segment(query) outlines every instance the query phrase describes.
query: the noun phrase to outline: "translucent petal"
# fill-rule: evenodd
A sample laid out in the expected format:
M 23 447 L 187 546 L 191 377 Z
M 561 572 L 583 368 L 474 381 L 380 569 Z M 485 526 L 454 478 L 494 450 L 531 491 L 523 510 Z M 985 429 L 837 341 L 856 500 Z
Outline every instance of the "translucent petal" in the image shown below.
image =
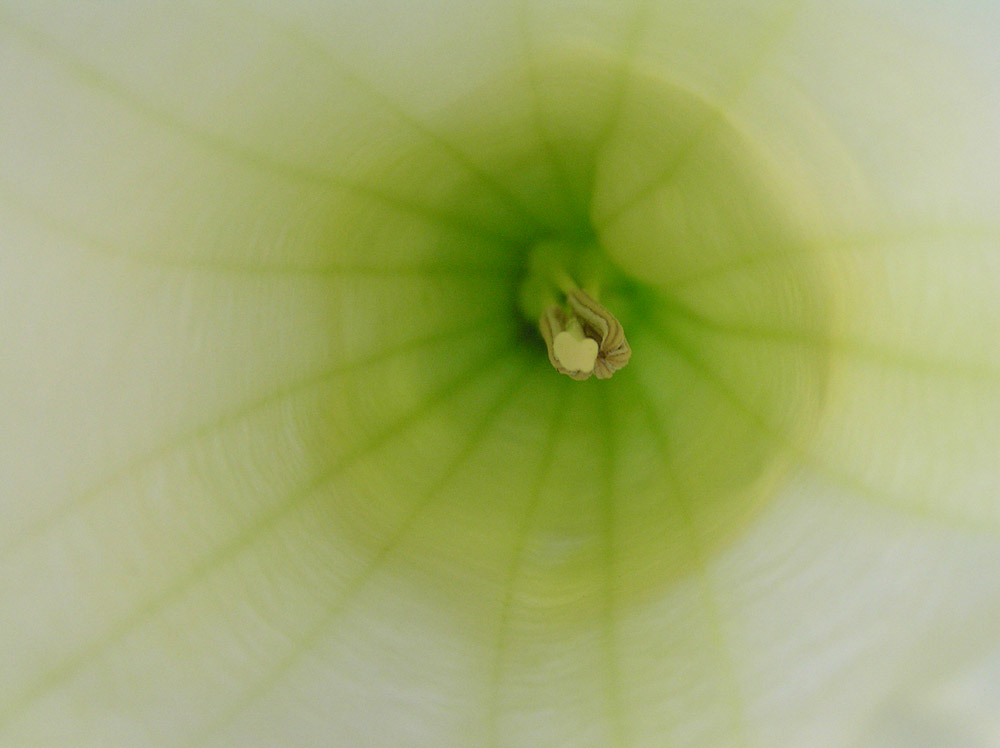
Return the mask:
M 73 746 L 783 746 L 908 745 L 912 732 L 933 730 L 943 743 L 989 745 L 996 732 L 992 701 L 967 694 L 996 681 L 1000 571 L 1000 139 L 1000 13 L 990 3 L 601 0 L 98 4 L 47 1 L 0 6 L 0 721 L 0 745 Z M 553 234 L 595 239 L 641 292 L 610 290 L 634 350 L 633 363 L 609 381 L 576 383 L 554 373 L 514 307 L 527 246 Z

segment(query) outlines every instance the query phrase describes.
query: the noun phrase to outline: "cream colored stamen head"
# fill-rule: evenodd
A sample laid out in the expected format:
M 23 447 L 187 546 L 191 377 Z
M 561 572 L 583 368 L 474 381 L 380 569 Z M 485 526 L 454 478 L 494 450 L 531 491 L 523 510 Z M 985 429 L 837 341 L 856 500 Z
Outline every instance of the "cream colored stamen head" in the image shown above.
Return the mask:
M 553 340 L 553 356 L 560 365 L 568 371 L 588 375 L 593 372 L 599 351 L 599 343 L 594 339 L 586 336 L 580 323 L 575 319 L 571 319 L 566 329 L 556 334 Z
M 625 338 L 622 326 L 614 316 L 585 292 L 579 289 L 573 289 L 567 295 L 570 314 L 558 306 L 550 306 L 539 319 L 539 327 L 546 344 L 550 361 L 558 371 L 576 380 L 584 380 L 595 374 L 600 379 L 610 378 L 613 373 L 627 364 L 631 355 L 631 350 Z

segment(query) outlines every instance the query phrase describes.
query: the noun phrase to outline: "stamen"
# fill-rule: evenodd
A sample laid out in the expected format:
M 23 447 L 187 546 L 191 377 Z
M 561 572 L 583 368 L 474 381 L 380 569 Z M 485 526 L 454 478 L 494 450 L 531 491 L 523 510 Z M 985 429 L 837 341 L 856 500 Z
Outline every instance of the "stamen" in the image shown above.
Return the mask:
M 556 370 L 576 380 L 585 380 L 595 375 L 600 379 L 607 379 L 628 363 L 631 353 L 622 325 L 610 311 L 596 300 L 602 288 L 622 288 L 623 278 L 596 246 L 579 247 L 557 240 L 544 240 L 535 246 L 529 255 L 527 272 L 519 290 L 518 303 L 526 319 L 537 321 L 551 363 Z
M 607 379 L 628 363 L 632 351 L 625 337 L 623 327 L 614 316 L 587 293 L 579 288 L 573 288 L 566 294 L 569 312 L 557 305 L 550 306 L 542 315 L 539 321 L 539 329 L 546 344 L 550 362 L 560 372 L 580 382 L 595 374 L 600 379 Z

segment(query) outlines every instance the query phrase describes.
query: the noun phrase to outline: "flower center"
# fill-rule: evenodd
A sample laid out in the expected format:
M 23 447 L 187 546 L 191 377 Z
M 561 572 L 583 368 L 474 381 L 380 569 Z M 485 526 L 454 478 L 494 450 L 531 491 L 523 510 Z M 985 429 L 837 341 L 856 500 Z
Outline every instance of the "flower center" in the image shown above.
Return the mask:
M 620 65 L 593 50 L 540 53 L 533 87 L 525 70 L 514 70 L 455 101 L 432 125 L 453 148 L 431 142 L 404 143 L 366 179 L 387 194 L 410 196 L 423 207 L 405 212 L 361 204 L 338 225 L 337 242 L 345 262 L 366 266 L 378 260 L 399 271 L 360 283 L 338 340 L 351 341 L 363 313 L 366 346 L 401 345 L 400 329 L 433 341 L 340 388 L 342 405 L 329 416 L 348 438 L 386 438 L 385 453 L 364 453 L 332 509 L 344 543 L 368 543 L 390 520 L 420 509 L 405 552 L 435 578 L 460 578 L 474 568 L 487 600 L 513 560 L 551 620 L 587 620 L 602 610 L 600 591 L 613 573 L 617 603 L 643 601 L 734 541 L 757 512 L 777 495 L 804 443 L 813 436 L 831 385 L 830 329 L 836 316 L 835 272 L 801 235 L 798 212 L 810 208 L 802 193 L 717 106 L 670 82 L 666 74 L 630 69 L 623 80 Z
M 595 376 L 600 379 L 607 379 L 627 364 L 631 356 L 631 349 L 625 337 L 623 326 L 610 311 L 598 302 L 600 289 L 619 274 L 600 256 L 594 246 L 576 253 L 570 245 L 561 242 L 545 241 L 538 244 L 530 254 L 527 274 L 520 290 L 521 311 L 529 321 L 536 321 L 542 338 L 546 345 L 550 362 L 557 371 L 579 381 Z

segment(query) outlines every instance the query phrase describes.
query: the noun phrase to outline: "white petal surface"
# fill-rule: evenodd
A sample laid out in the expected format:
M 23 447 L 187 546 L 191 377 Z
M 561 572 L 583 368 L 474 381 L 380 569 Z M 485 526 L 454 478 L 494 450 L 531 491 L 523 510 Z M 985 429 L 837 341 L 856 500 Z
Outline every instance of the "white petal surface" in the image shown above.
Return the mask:
M 991 701 L 970 698 L 971 684 L 994 683 L 1000 614 L 1000 147 L 1000 12 L 990 3 L 875 2 L 600 0 L 88 4 L 48 1 L 0 6 L 0 746 L 790 746 L 905 745 L 920 724 L 949 744 L 992 745 Z M 642 291 L 615 290 L 636 356 L 609 382 L 574 383 L 553 373 L 514 309 L 525 246 L 547 236 L 590 233 Z

